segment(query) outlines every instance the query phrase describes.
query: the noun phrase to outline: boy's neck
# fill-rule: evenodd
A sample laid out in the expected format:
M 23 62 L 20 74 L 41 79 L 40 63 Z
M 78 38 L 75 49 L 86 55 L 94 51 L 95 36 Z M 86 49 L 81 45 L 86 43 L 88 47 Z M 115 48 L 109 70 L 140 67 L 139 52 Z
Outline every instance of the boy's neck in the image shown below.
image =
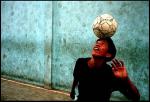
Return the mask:
M 104 65 L 105 64 L 106 64 L 105 58 L 96 57 L 92 57 L 88 62 L 88 63 L 89 68 L 102 68 L 100 67 Z

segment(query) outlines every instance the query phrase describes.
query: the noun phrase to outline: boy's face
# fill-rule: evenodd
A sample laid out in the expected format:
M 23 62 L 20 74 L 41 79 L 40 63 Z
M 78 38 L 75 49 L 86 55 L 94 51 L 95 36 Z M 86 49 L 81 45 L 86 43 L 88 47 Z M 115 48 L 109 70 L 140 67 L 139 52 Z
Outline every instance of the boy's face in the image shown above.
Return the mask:
M 100 41 L 96 41 L 96 43 L 93 48 L 92 52 L 92 56 L 103 57 L 111 57 L 111 54 L 108 53 L 108 42 L 105 40 L 98 40 Z

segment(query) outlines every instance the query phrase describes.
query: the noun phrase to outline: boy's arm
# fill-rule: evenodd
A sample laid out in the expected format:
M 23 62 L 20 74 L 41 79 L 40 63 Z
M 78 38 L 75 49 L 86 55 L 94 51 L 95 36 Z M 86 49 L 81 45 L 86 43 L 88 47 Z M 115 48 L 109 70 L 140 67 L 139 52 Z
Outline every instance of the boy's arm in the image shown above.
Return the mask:
M 128 76 L 126 79 L 122 80 L 123 81 L 122 84 L 122 88 L 120 88 L 120 92 L 124 94 L 127 98 L 133 101 L 140 101 L 140 94 L 138 90 L 134 84 L 133 84 L 129 78 Z
M 132 100 L 135 101 L 139 101 L 140 99 L 140 95 L 137 88 L 136 87 L 131 81 L 129 78 L 125 67 L 123 61 L 119 61 L 116 59 L 112 60 L 113 63 L 112 64 L 112 70 L 114 75 L 117 80 L 118 78 L 118 85 L 117 85 L 121 93 L 123 93 L 127 98 Z
M 77 85 L 78 84 L 78 80 L 75 78 L 74 78 L 71 91 L 70 94 L 70 96 L 73 100 L 75 97 L 75 88 Z
M 72 88 L 70 94 L 70 96 L 73 100 L 75 97 L 75 87 L 77 86 L 79 77 L 79 70 L 80 58 L 76 61 L 76 62 L 73 74 L 74 79 L 72 84 Z

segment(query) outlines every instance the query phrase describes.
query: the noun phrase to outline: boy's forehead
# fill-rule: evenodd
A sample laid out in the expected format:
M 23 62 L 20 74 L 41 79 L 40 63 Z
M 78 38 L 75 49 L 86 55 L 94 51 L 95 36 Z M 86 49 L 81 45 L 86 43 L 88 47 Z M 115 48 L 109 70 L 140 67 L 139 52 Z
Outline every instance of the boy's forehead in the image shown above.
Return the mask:
M 105 39 L 99 39 L 95 42 L 107 42 L 107 40 Z

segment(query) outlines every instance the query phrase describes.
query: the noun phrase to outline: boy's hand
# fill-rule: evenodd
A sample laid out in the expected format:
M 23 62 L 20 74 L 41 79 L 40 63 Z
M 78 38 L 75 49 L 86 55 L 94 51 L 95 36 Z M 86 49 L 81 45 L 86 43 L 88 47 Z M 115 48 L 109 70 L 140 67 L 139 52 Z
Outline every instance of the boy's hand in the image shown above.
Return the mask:
M 125 67 L 123 61 L 119 61 L 116 59 L 112 60 L 113 63 L 111 63 L 112 67 L 112 71 L 113 71 L 115 77 L 118 78 L 124 79 L 128 77 L 128 75 Z
M 73 100 L 75 97 L 75 91 L 73 89 L 70 94 L 70 96 Z

